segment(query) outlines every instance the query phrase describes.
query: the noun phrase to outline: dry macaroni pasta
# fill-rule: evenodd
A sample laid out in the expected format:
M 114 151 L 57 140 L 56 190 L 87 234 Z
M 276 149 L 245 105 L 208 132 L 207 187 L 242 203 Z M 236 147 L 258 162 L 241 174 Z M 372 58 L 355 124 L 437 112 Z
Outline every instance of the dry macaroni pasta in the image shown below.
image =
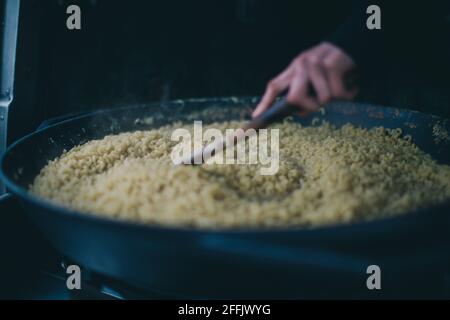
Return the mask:
M 63 206 L 93 214 L 145 223 L 203 228 L 278 227 L 311 227 L 371 219 L 407 212 L 420 207 L 444 201 L 450 197 L 450 167 L 438 164 L 409 140 L 402 138 L 400 130 L 389 130 L 381 128 L 363 129 L 348 124 L 339 129 L 325 123 L 318 126 L 304 127 L 289 120 L 274 127 L 280 128 L 280 169 L 275 176 L 263 176 L 259 174 L 259 165 L 227 165 L 173 166 L 169 155 L 176 142 L 170 141 L 170 134 L 180 123 L 146 131 L 129 132 L 105 137 L 76 147 L 50 162 L 42 170 L 30 188 L 32 193 Z M 209 126 L 222 129 L 240 127 L 239 122 L 222 122 Z

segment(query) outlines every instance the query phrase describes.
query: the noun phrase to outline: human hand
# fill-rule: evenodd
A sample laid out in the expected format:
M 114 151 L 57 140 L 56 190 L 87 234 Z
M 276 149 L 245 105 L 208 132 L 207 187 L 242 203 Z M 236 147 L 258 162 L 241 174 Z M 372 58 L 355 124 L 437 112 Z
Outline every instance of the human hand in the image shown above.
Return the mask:
M 358 92 L 357 87 L 349 83 L 355 72 L 356 66 L 352 58 L 338 47 L 330 43 L 324 42 L 298 55 L 286 69 L 268 83 L 264 96 L 251 116 L 256 117 L 269 108 L 278 95 L 288 89 L 287 98 L 288 103 L 298 106 L 300 110 L 300 114 L 305 114 L 315 111 L 322 105 L 328 102 L 332 99 L 342 99 L 349 100 L 354 98 Z

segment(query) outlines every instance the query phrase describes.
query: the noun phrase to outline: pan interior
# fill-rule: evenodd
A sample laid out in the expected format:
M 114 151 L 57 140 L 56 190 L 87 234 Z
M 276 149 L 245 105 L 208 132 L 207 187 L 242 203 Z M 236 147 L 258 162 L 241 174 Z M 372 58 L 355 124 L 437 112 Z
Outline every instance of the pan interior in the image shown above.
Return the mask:
M 189 122 L 200 119 L 207 123 L 219 121 L 240 120 L 247 118 L 254 103 L 254 99 L 230 99 L 199 100 L 195 101 L 178 101 L 162 105 L 155 105 L 135 107 L 104 111 L 91 115 L 77 118 L 41 131 L 32 136 L 42 140 L 38 143 L 34 143 L 42 157 L 34 165 L 34 169 L 31 165 L 16 166 L 13 178 L 26 188 L 42 167 L 46 164 L 47 160 L 52 159 L 74 146 L 93 139 L 98 139 L 110 134 L 115 134 L 127 131 L 146 130 L 159 127 L 176 121 Z M 294 120 L 308 126 L 324 120 L 333 124 L 338 127 L 349 122 L 357 126 L 369 128 L 375 126 L 381 126 L 395 128 L 402 128 L 406 134 L 410 134 L 417 145 L 422 144 L 432 150 L 430 154 L 441 162 L 448 163 L 448 152 L 442 152 L 449 146 L 446 137 L 447 124 L 445 120 L 430 116 L 393 109 L 386 109 L 363 105 L 349 104 L 335 104 L 327 107 L 326 111 L 307 118 L 298 118 Z M 26 139 L 17 145 L 19 146 L 28 139 Z

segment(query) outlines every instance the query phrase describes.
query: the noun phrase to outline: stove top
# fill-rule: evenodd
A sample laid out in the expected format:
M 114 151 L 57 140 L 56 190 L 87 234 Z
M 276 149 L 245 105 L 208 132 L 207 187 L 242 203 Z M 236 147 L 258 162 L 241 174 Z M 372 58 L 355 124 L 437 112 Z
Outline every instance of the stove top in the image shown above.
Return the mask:
M 117 299 L 174 299 L 181 298 L 176 296 L 156 290 L 134 288 L 126 284 L 83 269 L 83 279 L 81 285 L 81 290 L 68 290 L 66 283 L 67 279 L 66 268 L 71 262 L 55 250 L 33 225 L 15 199 L 11 195 L 0 196 L 0 250 L 4 252 L 0 267 L 0 299 L 53 300 L 90 299 L 100 299 L 104 300 Z

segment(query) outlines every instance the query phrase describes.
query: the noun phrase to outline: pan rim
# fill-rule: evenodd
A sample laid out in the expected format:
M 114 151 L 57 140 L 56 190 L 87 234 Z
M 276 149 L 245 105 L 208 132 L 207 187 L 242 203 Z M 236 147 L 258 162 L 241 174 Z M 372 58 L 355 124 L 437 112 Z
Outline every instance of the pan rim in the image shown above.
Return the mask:
M 178 225 L 148 224 L 126 219 L 121 219 L 99 215 L 69 208 L 31 194 L 27 189 L 14 182 L 4 171 L 4 164 L 9 153 L 18 146 L 29 140 L 37 133 L 43 132 L 70 122 L 100 114 L 116 111 L 142 108 L 161 104 L 161 102 L 151 102 L 129 106 L 121 106 L 110 108 L 103 108 L 56 123 L 30 133 L 13 142 L 6 150 L 0 159 L 0 177 L 9 191 L 21 201 L 29 203 L 38 207 L 42 207 L 53 214 L 63 215 L 68 217 L 80 219 L 89 222 L 101 223 L 116 227 L 131 228 L 142 231 L 186 234 L 227 236 L 234 235 L 256 236 L 271 235 L 276 236 L 297 235 L 301 234 L 318 236 L 332 233 L 345 234 L 360 229 L 375 228 L 382 228 L 387 223 L 399 223 L 415 217 L 422 217 L 430 211 L 438 211 L 439 215 L 449 215 L 450 211 L 446 213 L 438 209 L 450 209 L 450 199 L 446 201 L 430 206 L 420 208 L 396 215 L 388 215 L 370 220 L 362 220 L 354 222 L 323 225 L 311 228 L 297 227 L 264 228 L 254 227 L 232 228 L 201 228 Z M 180 103 L 240 101 L 247 100 L 251 102 L 256 101 L 260 97 L 252 96 L 229 96 L 227 97 L 206 97 L 172 100 L 166 103 Z M 380 108 L 394 112 L 403 112 L 419 114 L 439 120 L 447 120 L 446 118 L 409 109 L 389 107 L 366 103 L 365 105 L 376 108 Z

